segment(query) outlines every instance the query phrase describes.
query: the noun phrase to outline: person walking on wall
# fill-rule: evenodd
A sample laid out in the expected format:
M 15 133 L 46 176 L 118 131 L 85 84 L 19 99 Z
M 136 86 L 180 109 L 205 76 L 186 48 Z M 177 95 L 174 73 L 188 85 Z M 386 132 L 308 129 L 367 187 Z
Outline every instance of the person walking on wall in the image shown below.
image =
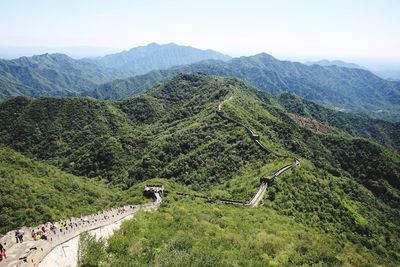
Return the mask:
M 4 259 L 6 259 L 6 251 L 2 244 L 0 244 L 0 262 Z
M 16 242 L 18 243 L 22 243 L 23 241 L 24 231 L 22 229 L 18 228 L 17 229 L 15 233 Z

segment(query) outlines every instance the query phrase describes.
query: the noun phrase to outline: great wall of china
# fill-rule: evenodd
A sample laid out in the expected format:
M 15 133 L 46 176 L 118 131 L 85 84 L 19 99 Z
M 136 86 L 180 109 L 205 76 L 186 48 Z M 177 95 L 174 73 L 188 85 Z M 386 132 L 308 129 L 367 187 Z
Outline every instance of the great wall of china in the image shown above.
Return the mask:
M 263 178 L 260 179 L 260 185 L 258 190 L 251 200 L 244 205 L 250 206 L 258 206 L 262 200 L 268 186 L 274 182 L 275 178 L 283 174 L 289 170 L 300 165 L 300 161 L 298 159 L 294 159 L 294 163 L 285 166 L 276 171 L 271 177 Z M 283 157 L 287 158 L 287 155 L 280 154 L 270 149 L 266 146 L 260 141 L 260 135 L 255 134 L 253 130 L 239 121 L 228 116 L 222 110 L 224 103 L 233 99 L 233 96 L 230 97 L 220 102 L 216 111 L 216 112 L 221 118 L 237 125 L 245 129 L 250 136 L 253 141 L 263 150 L 268 153 L 278 157 Z
M 81 233 L 88 232 L 96 236 L 97 238 L 110 236 L 121 225 L 122 221 L 130 219 L 140 210 L 147 211 L 152 211 L 158 208 L 162 201 L 161 196 L 163 192 L 164 188 L 158 185 L 149 185 L 145 187 L 145 192 L 151 192 L 155 198 L 154 202 L 141 205 L 129 205 L 100 212 L 91 215 L 65 220 L 66 226 L 47 233 L 47 240 L 34 240 L 30 236 L 31 228 L 23 228 L 26 234 L 24 243 L 17 243 L 14 235 L 15 231 L 10 231 L 0 239 L 0 241 L 7 251 L 7 259 L 0 262 L 0 267 L 31 267 L 76 266 L 78 263 L 78 250 L 79 237 Z M 284 166 L 277 171 L 270 177 L 260 179 L 260 184 L 259 188 L 251 200 L 247 202 L 229 199 L 217 198 L 216 200 L 225 204 L 231 204 L 247 206 L 259 206 L 268 186 L 272 184 L 276 178 L 291 169 L 300 165 L 299 159 L 295 159 L 295 163 Z M 222 107 L 225 102 L 233 98 L 232 96 L 220 103 L 216 112 L 220 117 L 245 129 L 255 143 L 263 150 L 278 157 L 288 157 L 277 153 L 267 147 L 260 141 L 260 137 L 256 134 L 250 128 L 239 121 L 228 116 L 222 111 Z M 211 200 L 208 196 L 176 192 L 179 195 L 196 197 Z
M 54 231 L 49 230 L 47 235 L 47 240 L 34 240 L 30 235 L 32 228 L 23 228 L 25 234 L 24 243 L 16 243 L 14 231 L 11 231 L 1 238 L 1 242 L 7 251 L 7 258 L 0 263 L 0 267 L 32 267 L 36 266 L 45 267 L 49 267 L 58 266 L 53 262 L 45 259 L 48 257 L 57 258 L 65 258 L 61 266 L 75 266 L 68 263 L 68 258 L 77 258 L 78 251 L 71 251 L 67 257 L 61 249 L 60 254 L 55 256 L 51 254 L 57 248 L 71 240 L 79 238 L 79 235 L 84 232 L 88 232 L 102 229 L 114 224 L 118 224 L 125 219 L 131 217 L 140 210 L 147 211 L 151 211 L 157 209 L 162 200 L 159 193 L 154 193 L 156 200 L 153 202 L 141 205 L 129 205 L 100 212 L 90 215 L 77 218 L 70 218 L 63 221 L 67 226 L 55 229 Z M 107 231 L 103 233 L 108 236 L 111 232 Z M 104 236 L 100 232 L 99 237 Z M 75 260 L 75 265 L 78 263 Z

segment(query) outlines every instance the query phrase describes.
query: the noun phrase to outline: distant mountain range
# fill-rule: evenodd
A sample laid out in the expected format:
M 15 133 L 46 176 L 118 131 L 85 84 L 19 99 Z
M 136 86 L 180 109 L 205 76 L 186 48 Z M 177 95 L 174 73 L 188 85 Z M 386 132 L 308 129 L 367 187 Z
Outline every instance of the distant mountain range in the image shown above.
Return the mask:
M 134 48 L 127 51 L 98 58 L 88 59 L 76 60 L 63 54 L 46 54 L 29 57 L 23 57 L 11 60 L 4 60 L 0 59 L 0 99 L 4 99 L 20 95 L 30 96 L 35 98 L 42 96 L 60 96 L 89 95 L 101 84 L 115 79 L 126 78 L 135 74 L 142 74 L 155 69 L 161 69 L 208 59 L 218 59 L 225 60 L 230 59 L 230 57 L 211 50 L 202 50 L 186 46 L 181 46 L 173 44 L 160 45 L 153 43 L 146 46 Z
M 393 81 L 400 81 L 400 66 L 396 65 L 397 64 L 381 65 L 377 64 L 379 65 L 374 64 L 367 67 L 361 66 L 357 64 L 353 63 L 346 62 L 339 60 L 335 60 L 331 61 L 327 60 L 322 60 L 318 61 L 308 61 L 303 64 L 310 65 L 331 66 L 335 66 L 349 68 L 354 68 L 368 70 L 370 71 L 381 78 Z
M 321 60 L 317 61 L 313 61 L 305 62 L 306 65 L 311 65 L 330 66 L 336 66 L 340 67 L 351 68 L 362 69 L 366 70 L 368 69 L 364 67 L 356 64 L 354 63 L 345 62 L 340 60 L 335 60 L 331 61 L 327 60 Z
M 231 57 L 212 50 L 202 50 L 188 46 L 182 46 L 172 43 L 161 45 L 152 42 L 151 44 L 130 49 L 130 50 L 97 58 L 87 59 L 90 62 L 103 66 L 134 74 L 142 74 L 155 69 L 164 69 L 179 65 L 188 64 L 208 59 L 223 60 L 229 60 Z
M 376 69 L 372 70 L 375 74 L 388 80 L 395 81 L 400 81 L 400 70 L 398 67 L 397 69 L 393 68 L 394 69 Z
M 122 99 L 139 93 L 158 83 L 162 82 L 179 73 L 202 73 L 223 76 L 233 76 L 246 81 L 263 90 L 275 94 L 290 92 L 337 110 L 352 112 L 361 112 L 379 118 L 385 118 L 399 121 L 400 115 L 400 83 L 383 79 L 366 70 L 354 68 L 346 68 L 334 66 L 307 65 L 295 62 L 278 60 L 267 54 L 263 53 L 254 56 L 235 58 L 227 62 L 212 60 L 204 61 L 188 65 L 171 68 L 167 70 L 153 71 L 146 74 L 104 84 L 98 87 L 92 96 L 102 99 Z
M 0 60 L 0 99 L 3 99 L 21 95 L 29 96 L 34 98 L 42 96 L 67 96 L 85 94 L 89 93 L 95 89 L 97 85 L 114 79 L 128 77 L 122 73 L 88 62 L 73 59 L 63 54 L 46 54 L 32 57 L 23 57 L 12 60 Z
M 30 96 L 35 98 L 43 96 L 70 96 L 83 95 L 90 96 L 100 99 L 121 99 L 138 94 L 170 78 L 179 73 L 202 73 L 223 76 L 233 76 L 248 82 L 257 87 L 273 94 L 288 92 L 294 93 L 307 99 L 337 110 L 364 113 L 374 117 L 398 121 L 400 117 L 400 82 L 384 80 L 367 70 L 350 67 L 355 65 L 337 61 L 328 62 L 323 61 L 318 64 L 309 65 L 287 61 L 280 61 L 269 55 L 264 53 L 253 56 L 229 59 L 228 56 L 209 50 L 204 50 L 173 44 L 160 45 L 156 44 L 151 44 L 146 46 L 134 48 L 128 51 L 93 59 L 76 60 L 62 54 L 47 54 L 10 60 L 0 60 L 0 99 L 5 99 L 20 95 Z M 146 73 L 133 76 L 132 73 Z M 343 67 L 337 65 L 347 65 Z

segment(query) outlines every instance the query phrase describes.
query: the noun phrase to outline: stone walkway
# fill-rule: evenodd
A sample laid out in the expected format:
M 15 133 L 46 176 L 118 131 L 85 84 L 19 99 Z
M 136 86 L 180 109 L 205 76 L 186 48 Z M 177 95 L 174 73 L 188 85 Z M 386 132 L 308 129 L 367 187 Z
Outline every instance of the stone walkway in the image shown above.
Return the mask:
M 220 117 L 230 122 L 234 123 L 243 128 L 248 132 L 254 142 L 261 148 L 268 153 L 270 153 L 278 157 L 283 157 L 287 158 L 288 156 L 277 153 L 266 146 L 260 141 L 260 137 L 250 128 L 239 121 L 232 118 L 226 115 L 222 110 L 223 104 L 229 100 L 233 99 L 233 96 L 228 97 L 230 98 L 224 100 L 219 103 L 218 108 L 216 112 Z M 268 179 L 270 181 L 262 181 L 260 185 L 258 190 L 254 196 L 246 205 L 253 206 L 258 206 L 261 202 L 268 186 L 268 184 L 271 184 L 277 176 L 279 176 L 287 171 L 292 168 L 300 165 L 299 159 L 295 159 L 295 163 L 285 166 L 275 172 L 273 176 Z
M 134 206 L 130 205 L 101 212 L 79 218 L 71 218 L 65 221 L 68 226 L 58 229 L 53 233 L 47 235 L 48 240 L 44 240 L 34 241 L 30 235 L 30 229 L 24 228 L 26 240 L 22 244 L 17 244 L 14 237 L 14 231 L 9 232 L 3 237 L 0 240 L 7 250 L 7 258 L 0 263 L 0 267 L 38 266 L 49 253 L 57 247 L 70 240 L 77 237 L 82 233 L 103 227 L 119 221 L 126 217 L 135 213 L 140 210 L 150 211 L 158 208 L 162 200 L 159 193 L 155 192 L 156 201 L 142 205 L 138 205 Z M 294 164 L 287 165 L 280 169 L 271 177 L 266 181 L 262 181 L 258 190 L 252 199 L 246 204 L 237 201 L 223 200 L 230 204 L 236 204 L 238 203 L 251 206 L 258 206 L 262 200 L 268 186 L 275 178 L 292 168 L 297 166 L 301 163 L 296 159 Z M 221 117 L 237 124 L 245 128 L 249 133 L 254 141 L 262 148 L 268 152 L 275 154 L 277 156 L 285 157 L 287 156 L 278 154 L 266 147 L 260 142 L 259 137 L 250 128 L 235 120 L 225 115 L 222 111 L 222 107 L 225 101 L 231 100 L 234 96 L 230 96 L 228 99 L 221 102 L 218 107 L 217 114 Z
M 146 211 L 151 211 L 158 208 L 162 200 L 160 194 L 155 194 L 157 201 L 141 205 L 129 205 L 109 210 L 78 218 L 71 218 L 65 221 L 67 226 L 56 230 L 47 235 L 47 240 L 42 240 L 34 241 L 30 235 L 30 231 L 28 228 L 24 228 L 25 234 L 25 241 L 22 243 L 15 244 L 14 231 L 9 232 L 0 240 L 3 245 L 5 242 L 7 251 L 7 258 L 0 263 L 0 267 L 36 266 L 56 247 L 78 236 L 84 232 L 93 230 L 116 222 L 141 210 Z

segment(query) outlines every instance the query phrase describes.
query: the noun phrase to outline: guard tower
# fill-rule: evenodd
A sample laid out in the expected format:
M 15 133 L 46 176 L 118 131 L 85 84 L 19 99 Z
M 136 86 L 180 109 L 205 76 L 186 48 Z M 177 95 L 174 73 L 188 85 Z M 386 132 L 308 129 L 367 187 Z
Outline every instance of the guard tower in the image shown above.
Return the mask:
M 158 184 L 156 185 L 145 185 L 144 192 L 148 194 L 154 194 L 158 193 L 158 194 L 162 195 L 164 191 L 164 189 L 163 185 Z

